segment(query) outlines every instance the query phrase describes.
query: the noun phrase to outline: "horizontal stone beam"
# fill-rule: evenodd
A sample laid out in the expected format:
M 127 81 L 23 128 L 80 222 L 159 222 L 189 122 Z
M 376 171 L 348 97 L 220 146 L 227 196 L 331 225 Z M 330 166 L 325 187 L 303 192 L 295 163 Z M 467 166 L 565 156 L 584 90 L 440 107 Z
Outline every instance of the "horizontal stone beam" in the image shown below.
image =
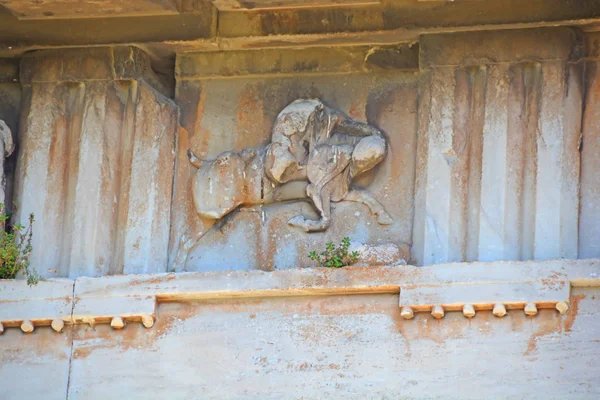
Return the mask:
M 206 1 L 181 1 L 159 0 L 112 0 L 100 2 L 53 0 L 38 1 L 22 0 L 0 0 L 0 4 L 12 12 L 15 17 L 22 20 L 39 20 L 57 18 L 98 18 L 110 16 L 149 16 L 176 15 L 183 12 L 205 11 L 210 9 L 210 3 Z
M 539 29 L 522 30 L 486 31 L 477 33 L 469 32 L 463 32 L 449 35 L 439 34 L 424 35 L 420 41 L 420 68 L 459 66 L 474 65 L 474 66 L 504 63 L 534 62 L 543 61 L 577 61 L 583 57 L 583 41 L 577 30 L 569 28 L 541 28 Z
M 418 46 L 405 44 L 390 46 L 364 46 L 333 48 L 288 49 L 246 51 L 182 53 L 177 55 L 175 74 L 177 80 L 182 80 L 263 75 L 296 76 L 304 74 L 339 74 L 370 71 L 418 69 Z
M 134 296 L 125 296 L 101 298 L 78 298 L 73 308 L 73 312 L 71 322 L 75 324 L 83 324 L 87 323 L 91 325 L 105 323 L 112 323 L 114 318 L 121 318 L 122 320 L 143 322 L 148 318 L 153 320 L 155 313 L 156 299 L 153 295 L 143 296 L 132 295 Z
M 555 260 L 540 262 L 531 261 L 523 262 L 510 261 L 440 264 L 428 267 L 401 266 L 393 267 L 346 267 L 341 269 L 311 268 L 268 272 L 256 271 L 201 272 L 142 275 L 124 275 L 93 278 L 83 277 L 77 279 L 76 298 L 105 296 L 108 289 L 111 296 L 154 295 L 161 301 L 178 301 L 198 299 L 216 299 L 250 297 L 296 296 L 342 294 L 399 293 L 402 285 L 448 285 L 482 283 L 529 282 L 551 279 L 567 281 L 574 286 L 600 286 L 600 259 L 587 260 Z
M 55 279 L 40 282 L 37 286 L 28 287 L 24 280 L 0 280 L 0 327 L 20 327 L 25 331 L 29 328 L 52 325 L 55 330 L 62 330 L 62 325 L 58 321 L 69 324 L 89 323 L 94 324 L 110 323 L 116 328 L 122 327 L 125 322 L 141 322 L 148 328 L 154 323 L 156 302 L 294 296 L 373 294 L 400 294 L 400 306 L 412 307 L 416 311 L 429 311 L 435 304 L 444 307 L 449 311 L 456 311 L 466 304 L 473 305 L 475 310 L 490 309 L 494 303 L 503 303 L 509 308 L 524 308 L 530 303 L 541 308 L 557 306 L 558 302 L 567 303 L 570 286 L 589 286 L 600 287 L 600 259 L 587 260 L 562 260 L 518 262 L 452 263 L 426 267 L 403 266 L 391 267 L 348 267 L 340 269 L 313 268 L 267 272 L 259 271 L 231 271 L 108 276 L 95 278 L 82 277 L 75 280 Z
M 248 8 L 258 2 L 244 2 L 239 9 L 229 9 L 206 2 L 194 3 L 197 7 L 180 13 L 156 15 L 131 16 L 115 13 L 92 18 L 65 18 L 55 14 L 36 20 L 19 20 L 13 15 L 0 8 L 0 56 L 17 56 L 31 50 L 52 47 L 128 44 L 142 46 L 150 53 L 161 54 L 171 57 L 178 51 L 221 51 L 279 47 L 299 47 L 309 45 L 346 45 L 363 43 L 378 44 L 417 40 L 421 34 L 494 29 L 509 29 L 548 26 L 590 26 L 600 21 L 600 3 L 595 0 L 584 0 L 576 7 L 566 6 L 563 0 L 536 0 L 527 4 L 517 0 L 479 1 L 429 2 L 400 1 L 377 3 L 368 1 L 360 5 L 341 5 L 336 0 L 336 7 L 279 7 L 272 9 Z
M 54 320 L 70 323 L 73 304 L 73 291 L 74 281 L 67 279 L 55 279 L 46 281 L 41 281 L 36 285 L 28 286 L 25 280 L 0 280 L 0 333 L 4 327 L 19 327 L 25 323 L 26 327 L 30 324 L 37 326 L 49 326 Z
M 20 82 L 24 85 L 30 85 L 36 83 L 80 82 L 84 81 L 104 82 L 135 80 L 144 80 L 157 91 L 168 97 L 172 94 L 170 88 L 154 73 L 149 58 L 144 52 L 137 48 L 129 46 L 120 46 L 116 47 L 94 47 L 45 50 L 30 53 L 22 58 L 20 68 Z

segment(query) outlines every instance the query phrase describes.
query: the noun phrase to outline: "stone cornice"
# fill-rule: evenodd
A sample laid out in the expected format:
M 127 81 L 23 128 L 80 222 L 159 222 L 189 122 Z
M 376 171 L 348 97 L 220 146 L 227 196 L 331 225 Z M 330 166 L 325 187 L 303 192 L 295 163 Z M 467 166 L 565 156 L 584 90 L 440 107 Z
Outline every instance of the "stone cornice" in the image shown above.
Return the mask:
M 0 56 L 17 56 L 31 50 L 55 47 L 125 45 L 143 46 L 155 54 L 161 53 L 170 57 L 183 48 L 196 51 L 222 51 L 257 48 L 290 47 L 330 44 L 342 45 L 399 43 L 412 40 L 422 34 L 497 29 L 532 28 L 546 26 L 569 26 L 592 27 L 600 24 L 600 4 L 595 0 L 584 0 L 575 7 L 564 0 L 542 0 L 527 4 L 517 0 L 477 1 L 440 1 L 314 0 L 309 3 L 302 1 L 256 1 L 250 2 L 197 0 L 186 2 L 136 0 L 129 2 L 108 1 L 99 6 L 82 3 L 75 7 L 56 1 L 47 1 L 41 4 L 20 0 L 5 3 L 6 9 L 0 8 Z
M 513 63 L 548 61 L 579 61 L 583 56 L 584 41 L 582 35 L 576 29 L 564 28 L 544 28 L 528 30 L 520 30 L 488 31 L 476 33 L 466 32 L 436 35 L 424 35 L 420 41 L 420 68 L 445 67 L 507 63 Z
M 19 327 L 26 333 L 36 327 L 51 326 L 59 332 L 65 324 L 95 324 L 110 323 L 115 328 L 122 328 L 125 322 L 141 322 L 148 328 L 154 324 L 156 303 L 214 299 L 369 294 L 398 294 L 403 317 L 410 319 L 417 312 L 431 312 L 442 318 L 444 312 L 461 311 L 470 318 L 475 311 L 493 310 L 496 315 L 498 304 L 510 309 L 524 309 L 527 314 L 534 315 L 537 308 L 556 308 L 562 313 L 567 311 L 570 286 L 600 286 L 600 259 L 587 260 L 561 260 L 518 262 L 511 261 L 443 264 L 427 267 L 402 266 L 396 267 L 348 267 L 341 269 L 312 268 L 269 272 L 259 271 L 241 271 L 165 274 L 108 276 L 99 278 L 55 279 L 41 282 L 36 286 L 28 287 L 23 280 L 0 280 L 0 321 L 4 328 Z
M 321 75 L 394 70 L 418 70 L 418 46 L 405 44 L 389 46 L 363 46 L 332 48 L 285 49 L 232 51 L 224 52 L 203 52 L 181 53 L 177 55 L 175 72 L 176 80 L 187 80 L 211 78 L 243 77 L 264 75 L 285 76 L 297 76 L 307 74 L 317 74 Z
M 140 49 L 130 46 L 117 46 L 115 47 L 100 47 L 45 50 L 38 51 L 28 54 L 21 59 L 20 70 L 20 80 L 23 85 L 29 85 L 34 83 L 63 82 L 110 81 L 143 80 L 156 90 L 168 97 L 172 94 L 167 86 L 154 72 L 150 64 L 150 58 Z

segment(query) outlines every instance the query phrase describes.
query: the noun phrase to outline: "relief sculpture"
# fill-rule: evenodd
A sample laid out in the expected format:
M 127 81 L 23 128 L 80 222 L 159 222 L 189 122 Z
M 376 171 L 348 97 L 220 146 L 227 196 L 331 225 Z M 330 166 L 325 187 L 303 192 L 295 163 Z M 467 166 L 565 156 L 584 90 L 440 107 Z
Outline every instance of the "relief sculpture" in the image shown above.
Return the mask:
M 380 203 L 369 192 L 351 187 L 352 180 L 357 176 L 373 168 L 385 158 L 387 151 L 387 142 L 382 132 L 373 126 L 352 120 L 341 112 L 326 106 L 320 99 L 298 99 L 287 106 L 279 113 L 272 130 L 271 142 L 266 146 L 245 149 L 239 152 L 225 152 L 211 160 L 200 159 L 188 149 L 189 162 L 198 169 L 193 179 L 192 188 L 194 206 L 200 217 L 206 220 L 218 221 L 240 206 L 254 206 L 294 200 L 310 200 L 316 209 L 320 218 L 316 221 L 299 214 L 289 220 L 288 224 L 308 232 L 325 231 L 331 224 L 331 203 L 345 201 L 360 202 L 367 206 L 380 225 L 392 224 L 393 220 Z M 189 253 L 197 247 L 206 229 L 196 234 L 182 236 L 173 269 L 178 270 L 185 266 Z

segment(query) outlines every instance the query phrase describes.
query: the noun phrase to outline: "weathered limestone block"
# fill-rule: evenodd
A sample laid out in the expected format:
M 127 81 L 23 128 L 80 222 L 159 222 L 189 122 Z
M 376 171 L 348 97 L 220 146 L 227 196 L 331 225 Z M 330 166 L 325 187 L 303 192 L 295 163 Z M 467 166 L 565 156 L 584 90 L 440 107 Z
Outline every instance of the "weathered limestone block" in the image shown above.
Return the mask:
M 600 157 L 597 156 L 600 152 L 600 53 L 599 49 L 600 41 L 600 32 L 586 35 L 586 91 L 586 95 L 582 131 L 581 160 L 581 186 L 579 232 L 579 258 L 595 258 L 600 257 Z
M 191 1 L 175 2 L 167 0 L 113 0 L 103 1 L 99 3 L 82 1 L 46 0 L 41 2 L 25 0 L 0 0 L 1 4 L 10 10 L 18 19 L 31 20 L 63 18 L 88 18 L 114 16 L 160 16 L 175 15 L 181 12 L 199 10 L 209 12 L 209 2 L 197 1 Z
M 0 338 L 0 394 L 3 399 L 12 399 L 25 398 L 30 399 L 41 398 L 53 400 L 65 400 L 68 388 L 70 363 L 72 348 L 72 330 L 69 326 L 60 334 L 49 328 L 36 328 L 32 333 L 26 334 L 19 328 L 6 330 Z M 33 376 L 41 377 L 39 379 L 29 379 Z
M 421 264 L 455 261 L 526 260 L 531 259 L 578 258 L 578 247 L 580 138 L 583 80 L 580 44 L 574 31 L 564 28 L 426 36 L 421 41 L 422 93 L 416 191 L 413 257 Z
M 36 52 L 24 58 L 21 64 L 21 79 L 24 89 L 24 104 L 15 197 L 18 208 L 14 219 L 22 222 L 31 211 L 37 215 L 34 228 L 32 263 L 44 276 L 95 276 L 117 273 L 148 273 L 166 271 L 174 156 L 174 137 L 176 130 L 177 107 L 162 93 L 166 91 L 151 70 L 147 56 L 136 48 L 125 47 L 47 51 Z

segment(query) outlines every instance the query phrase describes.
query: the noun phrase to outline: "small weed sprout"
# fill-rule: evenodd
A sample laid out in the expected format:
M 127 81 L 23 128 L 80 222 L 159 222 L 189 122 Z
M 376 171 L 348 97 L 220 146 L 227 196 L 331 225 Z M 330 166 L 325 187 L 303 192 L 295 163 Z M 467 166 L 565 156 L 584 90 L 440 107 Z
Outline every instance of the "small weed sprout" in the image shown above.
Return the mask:
M 27 278 L 28 285 L 36 285 L 41 279 L 39 275 L 35 269 L 30 268 L 30 258 L 32 250 L 32 227 L 34 220 L 34 214 L 30 214 L 28 220 L 29 224 L 26 228 L 21 224 L 16 224 L 11 226 L 6 230 L 0 228 L 0 279 L 14 279 L 19 272 L 22 272 Z M 0 203 L 0 226 L 4 227 L 10 217 L 5 212 L 4 204 Z
M 320 253 L 313 251 L 309 253 L 308 258 L 313 261 L 317 262 L 319 266 L 330 268 L 339 268 L 350 265 L 358 261 L 358 252 L 355 251 L 350 253 L 348 251 L 350 244 L 350 239 L 345 236 L 338 248 L 331 242 L 326 243 L 325 250 Z

